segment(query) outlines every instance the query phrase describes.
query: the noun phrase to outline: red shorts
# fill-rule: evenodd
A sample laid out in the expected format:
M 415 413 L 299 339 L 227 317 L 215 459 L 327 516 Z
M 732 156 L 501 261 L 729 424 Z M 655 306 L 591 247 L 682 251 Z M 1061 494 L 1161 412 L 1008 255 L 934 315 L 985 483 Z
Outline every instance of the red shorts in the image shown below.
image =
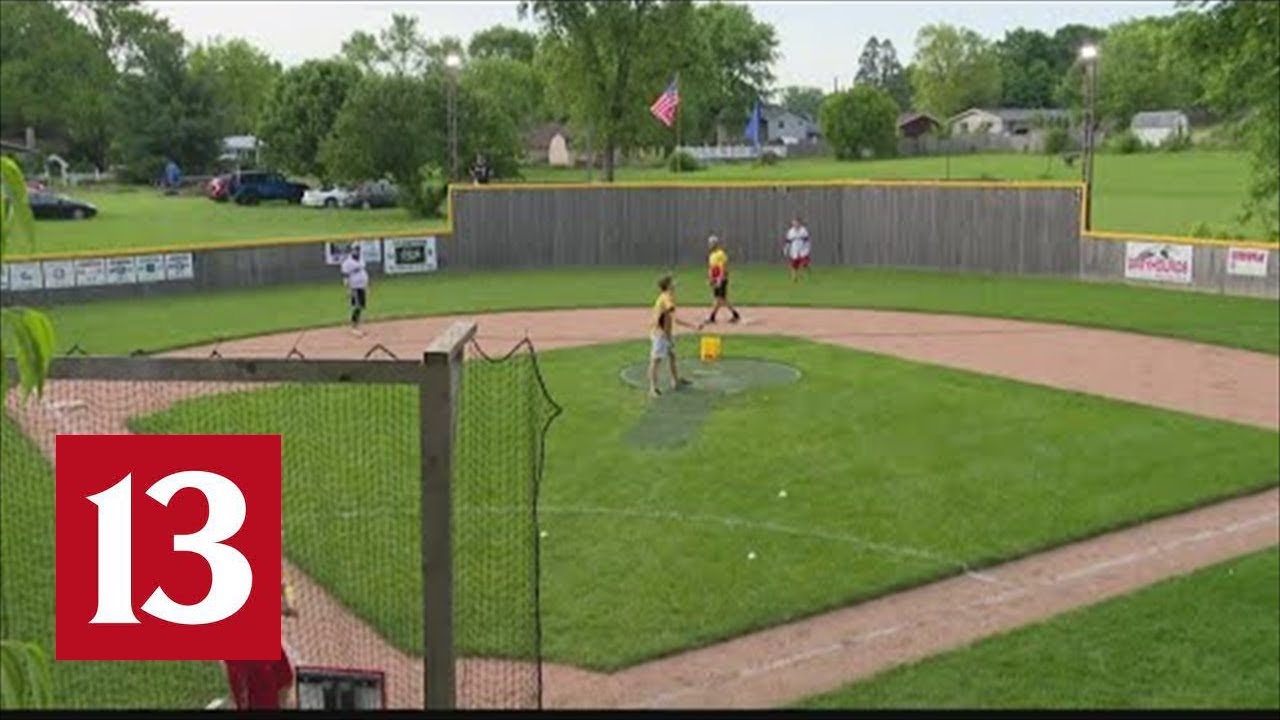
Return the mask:
M 790 259 L 790 265 L 792 269 L 808 268 L 810 264 L 810 256 L 805 256 Z

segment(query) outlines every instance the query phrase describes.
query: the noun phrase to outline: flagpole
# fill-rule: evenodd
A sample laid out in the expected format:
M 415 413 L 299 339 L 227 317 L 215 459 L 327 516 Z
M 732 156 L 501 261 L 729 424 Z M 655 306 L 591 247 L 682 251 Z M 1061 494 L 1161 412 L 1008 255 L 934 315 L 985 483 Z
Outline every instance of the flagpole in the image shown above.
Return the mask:
M 680 95 L 680 100 L 677 104 L 675 110 L 676 114 L 675 131 L 675 150 L 679 152 L 681 137 L 681 122 L 683 114 L 681 110 L 684 98 Z M 680 92 L 680 81 L 679 71 L 675 72 L 675 83 L 678 96 Z

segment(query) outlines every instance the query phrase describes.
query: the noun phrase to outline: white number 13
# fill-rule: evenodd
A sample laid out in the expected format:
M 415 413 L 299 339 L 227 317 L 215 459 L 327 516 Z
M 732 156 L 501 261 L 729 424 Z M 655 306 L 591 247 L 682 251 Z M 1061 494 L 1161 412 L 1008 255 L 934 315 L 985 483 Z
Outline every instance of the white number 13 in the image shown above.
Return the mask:
M 198 554 L 208 563 L 212 578 L 209 593 L 200 601 L 191 605 L 176 603 L 158 586 L 141 607 L 142 611 L 166 622 L 184 625 L 205 625 L 225 620 L 240 610 L 248 599 L 252 585 L 252 570 L 246 558 L 237 550 L 222 543 L 240 530 L 246 517 L 245 499 L 238 487 L 225 477 L 206 471 L 182 471 L 164 477 L 149 488 L 145 494 L 166 506 L 179 490 L 190 488 L 200 491 L 208 502 L 209 516 L 205 526 L 195 533 L 174 536 L 173 550 Z M 139 624 L 132 607 L 132 557 L 131 492 L 132 478 L 131 473 L 110 488 L 86 499 L 98 506 L 98 607 L 91 624 Z

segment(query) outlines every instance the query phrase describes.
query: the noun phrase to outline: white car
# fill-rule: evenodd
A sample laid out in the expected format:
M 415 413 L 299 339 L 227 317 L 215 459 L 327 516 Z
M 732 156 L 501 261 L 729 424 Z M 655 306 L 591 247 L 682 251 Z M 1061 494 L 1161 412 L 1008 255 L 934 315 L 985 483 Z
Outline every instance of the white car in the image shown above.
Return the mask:
M 337 208 L 345 206 L 350 202 L 352 194 L 350 189 L 338 187 L 326 187 L 316 190 L 307 190 L 302 197 L 301 204 L 306 207 L 319 208 Z

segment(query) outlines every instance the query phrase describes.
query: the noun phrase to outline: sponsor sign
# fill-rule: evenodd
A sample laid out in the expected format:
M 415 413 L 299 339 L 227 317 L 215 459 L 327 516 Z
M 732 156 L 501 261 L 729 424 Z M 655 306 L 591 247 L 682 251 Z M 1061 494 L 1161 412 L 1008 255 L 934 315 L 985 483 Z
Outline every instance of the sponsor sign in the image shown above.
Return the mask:
M 1269 257 L 1269 251 L 1264 249 L 1240 248 L 1233 247 L 1228 249 L 1227 266 L 1227 271 L 1229 275 L 1256 277 L 1266 277 Z
M 43 274 L 39 263 L 18 263 L 10 266 L 10 275 L 9 280 L 11 289 L 17 291 L 42 289 L 43 285 Z
M 281 655 L 281 502 L 282 448 L 280 435 L 57 435 L 55 442 L 55 658 L 61 660 L 278 660 Z
M 79 287 L 101 286 L 107 284 L 106 260 L 102 258 L 94 258 L 92 259 L 79 259 L 75 261 L 75 284 Z
M 137 282 L 142 283 L 158 282 L 165 280 L 164 255 L 145 255 L 134 257 Z
M 136 266 L 134 257 L 116 257 L 107 259 L 107 283 L 115 285 L 124 284 L 133 284 L 137 282 Z
M 340 265 L 350 252 L 353 242 L 325 242 L 325 260 L 327 265 Z M 362 257 L 367 264 L 382 263 L 382 242 L 378 240 L 362 240 L 358 242 Z
M 165 275 L 168 280 L 194 279 L 193 261 L 193 257 L 192 253 L 165 254 Z
M 436 236 L 419 238 L 402 238 L 388 239 L 384 241 L 384 271 L 388 274 L 397 274 L 433 271 L 437 270 Z
M 1159 243 L 1127 242 L 1124 273 L 1125 278 L 1139 280 L 1188 284 L 1192 282 L 1194 247 L 1186 245 Z
M 69 261 L 43 261 L 42 270 L 44 281 L 44 287 L 51 289 L 76 287 L 76 272 L 74 262 Z
M 9 290 L 9 266 L 7 265 L 0 264 L 0 291 Z

